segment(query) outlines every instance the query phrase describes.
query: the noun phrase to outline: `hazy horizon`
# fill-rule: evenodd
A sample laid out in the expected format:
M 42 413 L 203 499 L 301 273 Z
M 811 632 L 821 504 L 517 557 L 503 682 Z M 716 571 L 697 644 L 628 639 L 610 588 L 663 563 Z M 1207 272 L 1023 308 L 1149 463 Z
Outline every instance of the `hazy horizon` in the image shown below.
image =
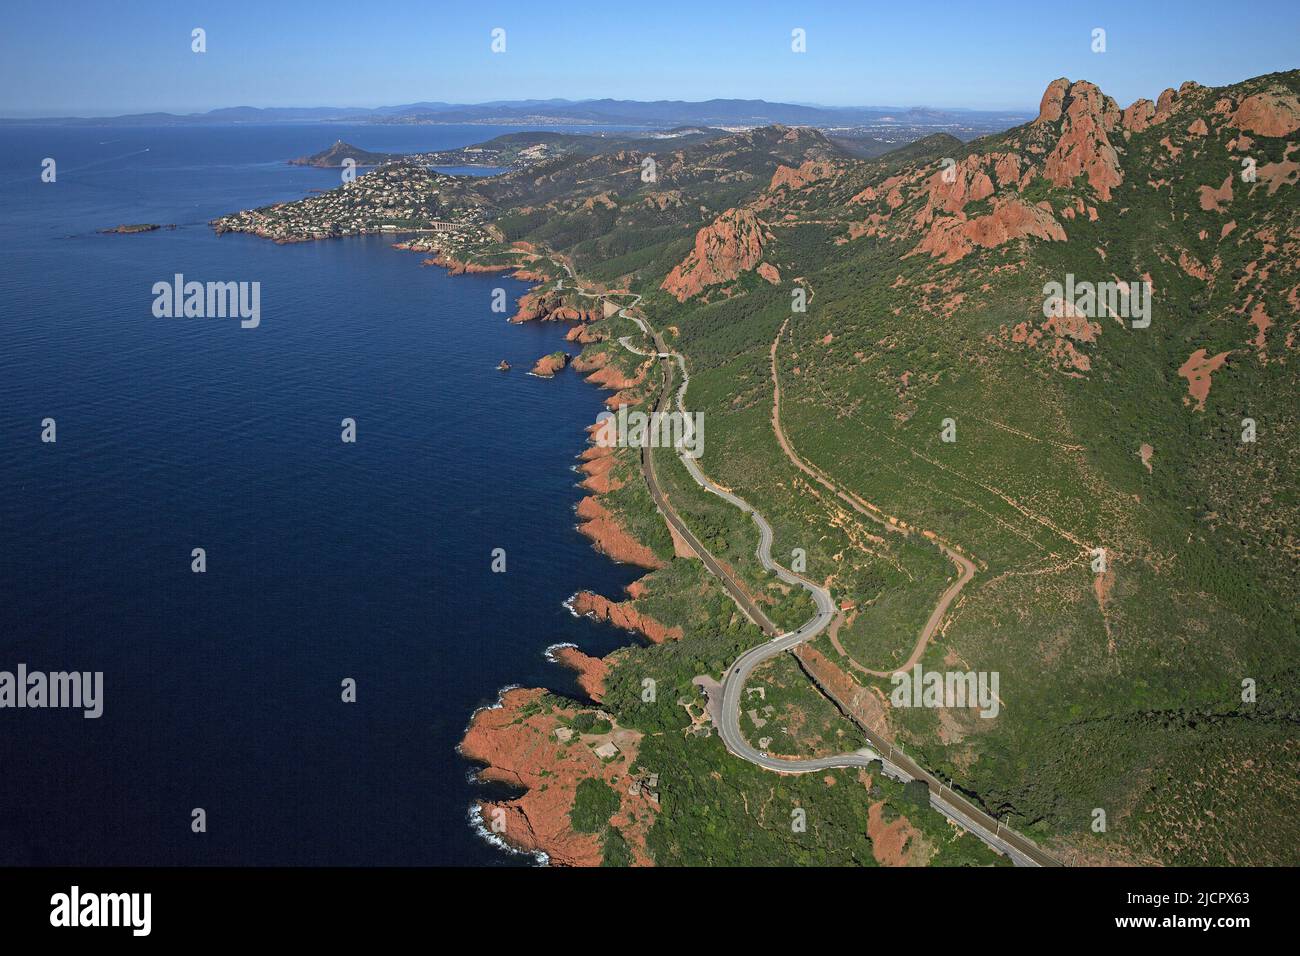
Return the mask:
M 1035 108 L 1046 84 L 1058 76 L 1091 80 L 1123 105 L 1190 80 L 1216 86 L 1296 66 L 1293 38 L 1300 33 L 1300 6 L 1279 4 L 1252 8 L 1252 16 L 1230 17 L 1206 0 L 1191 0 L 1172 11 L 1108 1 L 1078 11 L 1016 1 L 993 12 L 979 3 L 959 2 L 919 23 L 909 8 L 862 9 L 853 3 L 813 2 L 800 7 L 760 3 L 744 16 L 673 1 L 641 12 L 599 7 L 546 11 L 515 2 L 488 7 L 366 10 L 330 1 L 263 6 L 199 3 L 181 10 L 154 0 L 110 8 L 79 0 L 64 5 L 57 20 L 36 0 L 15 0 L 0 48 L 0 117 L 101 117 L 154 112 L 190 114 L 231 107 L 369 109 L 417 101 L 473 105 L 511 100 L 668 100 L 753 99 L 833 108 L 908 104 L 933 108 L 1024 112 Z M 191 51 L 193 29 L 205 30 L 205 52 Z M 503 52 L 491 51 L 495 29 L 505 30 Z M 77 71 L 49 71 L 49 63 L 78 62 Z M 1094 30 L 1105 30 L 1105 52 L 1095 52 Z M 792 50 L 794 30 L 803 30 L 805 52 Z
M 369 104 L 297 103 L 269 106 L 242 102 L 225 104 L 204 109 L 184 110 L 133 110 L 124 112 L 34 113 L 20 113 L 0 115 L 0 119 L 108 119 L 157 113 L 181 117 L 202 116 L 224 110 L 256 109 L 261 110 L 352 110 L 363 113 L 429 103 L 444 104 L 459 108 L 482 108 L 529 103 L 571 106 L 604 102 L 648 103 L 657 102 L 697 105 L 713 102 L 754 102 L 835 111 L 894 109 L 901 111 L 916 109 L 926 109 L 949 112 L 1032 114 L 1038 111 L 1038 98 L 1019 106 L 993 108 L 958 105 L 941 105 L 921 102 L 907 103 L 867 102 L 835 105 L 800 100 L 741 97 L 705 96 L 695 98 L 667 98 L 652 100 L 629 97 L 590 96 L 578 98 L 529 96 L 478 101 L 446 101 L 419 99 Z

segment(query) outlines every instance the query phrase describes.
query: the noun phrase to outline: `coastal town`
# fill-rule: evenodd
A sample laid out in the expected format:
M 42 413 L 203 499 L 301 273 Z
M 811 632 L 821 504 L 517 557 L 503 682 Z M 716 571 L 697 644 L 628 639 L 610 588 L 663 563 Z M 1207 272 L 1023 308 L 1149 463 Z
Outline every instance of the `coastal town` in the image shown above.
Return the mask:
M 295 201 L 246 210 L 212 220 L 211 225 L 218 235 L 229 232 L 250 233 L 282 244 L 360 235 L 411 233 L 436 233 L 447 247 L 473 246 L 492 240 L 481 198 L 462 186 L 463 178 L 441 174 L 417 163 L 400 162 L 383 165 L 333 189 Z
M 355 167 L 375 167 L 393 163 L 406 163 L 434 167 L 473 167 L 488 171 L 501 171 L 534 163 L 565 152 L 562 144 L 578 139 L 558 134 L 539 132 L 528 134 L 506 134 L 484 143 L 447 150 L 409 153 L 386 153 L 371 151 L 340 140 L 318 153 L 288 160 L 289 165 L 323 168 L 336 168 L 348 165 Z

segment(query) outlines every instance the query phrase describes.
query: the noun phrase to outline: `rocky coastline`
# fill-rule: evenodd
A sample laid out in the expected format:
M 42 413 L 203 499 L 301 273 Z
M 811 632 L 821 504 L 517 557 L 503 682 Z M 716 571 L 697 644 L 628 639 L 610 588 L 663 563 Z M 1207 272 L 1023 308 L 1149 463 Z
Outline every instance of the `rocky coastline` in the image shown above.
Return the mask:
M 578 784 L 585 779 L 602 779 L 619 797 L 619 807 L 609 820 L 627 843 L 633 865 L 654 865 L 645 847 L 645 834 L 658 810 L 657 798 L 627 783 L 636 779 L 635 761 L 640 732 L 619 727 L 611 715 L 597 710 L 596 734 L 574 730 L 591 707 L 540 688 L 504 688 L 497 703 L 474 712 L 457 750 L 477 766 L 476 779 L 521 789 L 521 796 L 509 799 L 480 799 L 469 808 L 469 824 L 490 842 L 506 850 L 532 855 L 541 865 L 596 866 L 603 862 L 602 834 L 576 832 L 569 818 Z M 583 485 L 590 493 L 577 504 L 578 530 L 591 540 L 594 549 L 616 561 L 655 571 L 664 564 L 650 548 L 634 538 L 600 498 L 621 486 L 610 474 L 615 460 L 611 450 L 593 442 L 580 454 Z M 627 600 L 617 601 L 583 590 L 565 602 L 572 613 L 620 628 L 656 644 L 681 638 L 681 626 L 668 626 L 638 611 L 632 604 L 644 591 L 635 581 L 627 589 Z M 604 341 L 605 333 L 591 324 L 606 317 L 601 307 L 575 308 L 555 289 L 536 288 L 524 294 L 509 322 L 562 321 L 574 323 L 565 339 L 583 346 Z M 575 358 L 561 351 L 540 358 L 530 373 L 546 379 L 570 365 L 594 385 L 612 393 L 606 404 L 635 399 L 635 389 L 646 381 L 648 362 L 631 376 L 611 364 L 604 353 Z M 419 241 L 394 243 L 394 249 L 432 252 L 421 263 L 446 269 L 449 275 L 507 273 L 520 280 L 544 283 L 557 278 L 537 269 L 533 250 L 519 247 L 517 261 L 489 264 L 464 261 L 444 251 L 421 249 Z M 612 657 L 593 657 L 568 644 L 547 648 L 546 658 L 575 672 L 579 688 L 597 706 L 603 698 Z

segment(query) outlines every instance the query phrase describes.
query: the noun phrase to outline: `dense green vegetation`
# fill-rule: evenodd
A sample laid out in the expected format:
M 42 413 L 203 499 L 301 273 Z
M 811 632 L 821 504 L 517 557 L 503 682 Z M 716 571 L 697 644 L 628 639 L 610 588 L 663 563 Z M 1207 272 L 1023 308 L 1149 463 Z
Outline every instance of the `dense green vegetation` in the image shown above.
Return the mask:
M 874 161 L 851 161 L 817 133 L 761 130 L 687 147 L 648 184 L 636 174 L 644 153 L 560 158 L 535 171 L 539 187 L 514 179 L 494 187 L 503 233 L 569 255 L 582 276 L 644 294 L 641 310 L 689 362 L 688 406 L 706 416 L 703 471 L 759 508 L 775 529 L 774 556 L 830 586 L 846 612 L 813 646 L 857 681 L 888 694 L 889 681 L 863 674 L 901 664 L 956 568 L 924 534 L 886 531 L 795 466 L 774 439 L 771 349 L 776 338 L 783 430 L 800 458 L 885 514 L 962 546 L 979 568 L 922 658 L 922 666 L 998 673 L 1000 714 L 892 708 L 889 724 L 916 759 L 1033 838 L 1087 859 L 1184 863 L 1296 862 L 1298 773 L 1294 655 L 1299 639 L 1300 357 L 1296 355 L 1297 217 L 1294 137 L 1242 136 L 1229 120 L 1234 106 L 1259 91 L 1300 93 L 1294 71 L 1215 91 L 1189 86 L 1172 99 L 1172 116 L 1142 130 L 1107 124 L 1119 175 L 1108 200 L 1085 174 L 1052 182 L 1043 161 L 1067 129 L 1058 119 L 962 145 L 938 136 Z M 616 472 L 625 484 L 602 499 L 667 565 L 645 578 L 637 609 L 684 632 L 682 641 L 619 652 L 603 702 L 624 724 L 647 732 L 639 760 L 664 774 L 664 800 L 649 843 L 657 862 L 873 862 L 860 780 L 776 777 L 732 759 L 691 724 L 703 712 L 695 677 L 715 677 L 761 635 L 695 561 L 678 557 L 630 456 Z M 656 472 L 677 512 L 783 628 L 810 617 L 808 597 L 763 571 L 754 556 L 758 533 L 745 515 L 699 488 L 671 452 L 655 453 Z M 943 157 L 984 164 L 992 191 L 961 206 L 961 218 L 994 217 L 1010 200 L 1048 212 L 1067 240 L 1025 239 L 972 248 L 951 262 L 918 250 L 931 221 L 957 221 L 953 210 L 932 209 L 929 185 Z M 697 231 L 733 205 L 757 210 L 764 224 L 762 258 L 784 277 L 774 286 L 747 267 L 681 303 L 659 285 L 692 250 Z M 1151 279 L 1153 323 L 1145 330 L 1104 315 L 1073 329 L 1044 321 L 1045 282 Z M 768 720 L 798 712 L 809 719 L 801 734 L 773 734 L 747 717 L 750 740 L 771 736 L 776 752 L 834 744 L 856 732 L 816 691 L 774 666 Z M 886 780 L 870 784 L 940 848 L 931 862 L 973 862 L 986 850 L 939 838 L 946 825 Z M 1202 406 L 1190 393 L 1186 362 L 1198 349 L 1224 357 Z M 767 191 L 777 166 L 831 164 L 800 186 Z M 1276 178 L 1249 184 L 1239 176 L 1245 155 Z M 790 812 L 808 810 L 807 832 L 791 832 Z M 791 311 L 796 288 L 809 295 L 806 312 Z M 993 170 L 1014 155 L 1014 182 Z M 1220 209 L 1202 197 L 1232 186 Z M 1106 832 L 1091 830 L 1096 809 L 1107 811 Z M 1243 681 L 1254 681 L 1259 699 L 1242 701 Z M 1246 418 L 1255 421 L 1257 441 L 1242 441 Z M 1096 549 L 1105 549 L 1106 573 L 1093 570 Z M 612 337 L 592 350 L 622 351 Z
M 855 771 L 834 771 L 824 775 L 774 775 L 728 757 L 716 738 L 685 742 L 678 736 L 667 734 L 645 738 L 640 762 L 660 768 L 663 793 L 661 812 L 648 841 L 659 865 L 767 866 L 776 865 L 877 865 L 868 831 L 871 804 L 884 800 L 883 814 L 893 820 L 903 814 L 919 832 L 923 860 L 933 865 L 989 865 L 1003 861 L 970 834 L 957 835 L 939 815 L 907 804 L 902 786 L 876 774 L 867 786 Z M 712 772 L 725 763 L 726 773 Z M 796 825 L 801 809 L 803 830 Z
M 602 841 L 602 866 L 615 867 L 623 867 L 630 866 L 633 862 L 633 857 L 626 841 L 618 829 L 612 826 L 607 826 Z
M 599 832 L 608 825 L 609 818 L 619 809 L 619 796 L 603 781 L 596 778 L 584 778 L 577 786 L 573 805 L 570 811 L 570 820 L 574 830 L 585 833 Z

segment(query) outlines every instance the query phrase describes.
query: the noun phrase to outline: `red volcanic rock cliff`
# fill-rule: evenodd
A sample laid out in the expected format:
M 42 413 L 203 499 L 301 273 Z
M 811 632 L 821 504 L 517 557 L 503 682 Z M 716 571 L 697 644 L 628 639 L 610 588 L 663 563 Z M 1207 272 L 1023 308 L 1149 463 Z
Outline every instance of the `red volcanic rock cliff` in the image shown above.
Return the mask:
M 607 338 L 607 333 L 600 329 L 594 328 L 586 323 L 577 325 L 569 329 L 565 336 L 567 341 L 583 344 L 590 344 L 603 341 Z
M 541 689 L 513 689 L 503 694 L 499 707 L 482 709 L 475 714 L 459 748 L 466 758 L 488 765 L 478 774 L 481 780 L 528 788 L 525 795 L 515 800 L 478 803 L 485 827 L 517 849 L 527 852 L 545 852 L 556 865 L 598 866 L 601 856 L 596 835 L 573 833 L 568 818 L 577 781 L 561 787 L 556 773 L 564 762 L 563 747 L 553 734 L 560 721 L 540 715 L 523 717 L 524 710 L 545 694 Z M 553 780 L 556 785 L 541 789 L 546 780 Z
M 592 700 L 597 702 L 601 701 L 605 692 L 605 681 L 609 672 L 609 666 L 602 659 L 590 656 L 571 646 L 564 646 L 553 649 L 552 656 L 557 662 L 577 672 L 577 680 L 579 685 Z
M 542 357 L 537 360 L 532 370 L 532 374 L 541 377 L 549 378 L 554 376 L 558 371 L 566 367 L 569 363 L 570 357 L 567 353 L 557 352 Z
M 588 322 L 594 321 L 602 317 L 598 304 L 586 309 L 579 309 L 565 303 L 562 293 L 555 290 L 533 290 L 520 298 L 517 312 L 509 321 L 516 323 L 538 320 Z
M 633 796 L 628 792 L 641 734 L 618 727 L 599 735 L 570 733 L 563 740 L 557 733 L 582 707 L 544 709 L 536 706 L 546 692 L 538 689 L 514 689 L 503 693 L 499 706 L 480 710 L 474 715 L 459 748 L 464 757 L 486 765 L 478 778 L 527 789 L 523 796 L 512 800 L 478 802 L 484 828 L 520 851 L 546 853 L 554 866 L 600 866 L 602 833 L 579 833 L 572 828 L 570 817 L 578 783 L 585 778 L 602 779 L 620 798 L 620 807 L 609 820 L 625 837 L 637 866 L 653 863 L 645 848 L 645 834 L 658 807 L 643 796 Z M 607 762 L 594 754 L 594 747 L 607 741 L 613 742 L 619 751 Z
M 581 357 L 573 362 L 575 369 L 585 374 L 587 381 L 600 387 L 616 391 L 633 388 L 644 383 L 650 362 L 646 362 L 639 366 L 634 376 L 628 376 L 616 365 L 610 364 L 608 353 L 601 352 L 588 359 Z
M 830 163 L 808 160 L 803 163 L 796 169 L 784 165 L 778 166 L 768 187 L 769 191 L 775 191 L 784 186 L 794 190 L 800 189 L 812 183 L 833 176 L 836 168 Z
M 1066 235 L 1063 228 L 1048 211 L 1038 206 L 1029 206 L 1017 198 L 997 202 L 990 214 L 972 219 L 947 218 L 936 222 L 915 251 L 928 253 L 946 263 L 952 263 L 962 258 L 976 247 L 990 248 L 1001 245 L 1013 239 L 1028 236 L 1055 241 L 1065 241 Z
M 585 488 L 599 495 L 609 493 L 623 486 L 625 482 L 614 477 L 612 473 L 617 461 L 612 448 L 593 445 L 582 455 L 583 462 L 578 469 L 587 476 L 581 484 Z
M 520 267 L 516 264 L 505 263 L 500 265 L 491 264 L 465 263 L 439 251 L 432 256 L 423 260 L 422 264 L 438 266 L 447 269 L 449 274 L 453 276 L 464 274 L 487 274 L 507 272 L 517 272 Z M 394 248 L 402 248 L 404 244 L 394 244 Z
M 1156 113 L 1155 105 L 1151 100 L 1139 98 L 1122 112 L 1121 124 L 1124 129 L 1134 133 L 1141 132 L 1154 123 Z
M 707 286 L 733 280 L 743 273 L 754 269 L 761 260 L 764 241 L 763 225 L 751 209 L 730 209 L 723 213 L 711 224 L 698 231 L 693 249 L 682 262 L 673 268 L 660 287 L 682 302 L 699 293 Z
M 581 591 L 572 598 L 571 606 L 576 613 L 586 615 L 624 629 L 642 634 L 654 643 L 663 643 L 669 640 L 678 640 L 684 635 L 681 626 L 667 627 L 654 619 L 637 611 L 631 602 L 614 602 L 600 595 L 587 591 Z
M 639 542 L 626 531 L 619 520 L 601 504 L 596 496 L 587 496 L 578 503 L 577 512 L 580 522 L 578 530 L 591 539 L 598 550 L 615 560 L 655 570 L 663 565 L 651 549 Z
M 1294 95 L 1276 91 L 1267 90 L 1244 98 L 1236 110 L 1231 121 L 1237 128 L 1263 136 L 1276 137 L 1289 135 L 1300 128 L 1300 99 Z
M 862 686 L 837 665 L 808 644 L 796 646 L 793 652 L 811 678 L 859 723 L 871 728 L 874 732 L 892 742 L 894 735 L 890 722 L 888 705 L 882 694 L 872 688 Z

